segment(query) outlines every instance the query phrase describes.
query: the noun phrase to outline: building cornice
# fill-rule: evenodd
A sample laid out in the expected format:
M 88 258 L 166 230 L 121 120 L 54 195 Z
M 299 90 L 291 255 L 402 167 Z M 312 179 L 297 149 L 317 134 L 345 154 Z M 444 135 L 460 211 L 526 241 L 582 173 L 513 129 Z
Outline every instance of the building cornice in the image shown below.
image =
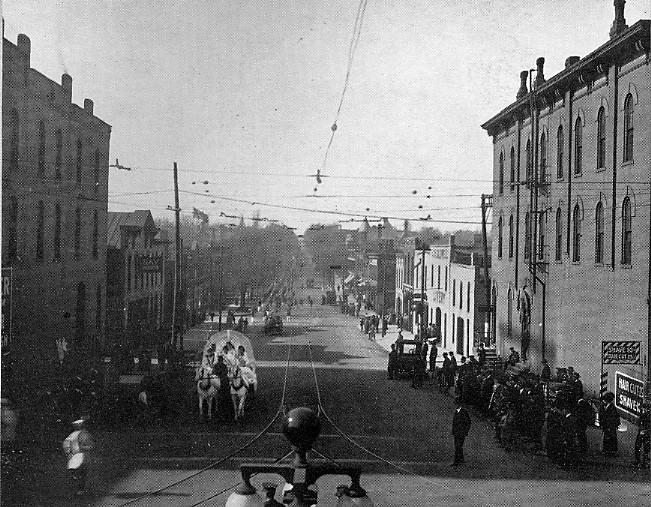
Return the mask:
M 644 53 L 649 54 L 649 34 L 650 20 L 640 20 L 617 36 L 611 39 L 594 51 L 549 79 L 541 85 L 520 98 L 480 126 L 493 136 L 517 119 L 521 119 L 529 115 L 530 101 L 533 92 L 537 103 L 542 107 L 552 104 L 565 95 L 566 90 L 573 90 L 583 87 L 587 83 L 607 73 L 608 67 L 615 63 L 622 64 L 640 54 Z

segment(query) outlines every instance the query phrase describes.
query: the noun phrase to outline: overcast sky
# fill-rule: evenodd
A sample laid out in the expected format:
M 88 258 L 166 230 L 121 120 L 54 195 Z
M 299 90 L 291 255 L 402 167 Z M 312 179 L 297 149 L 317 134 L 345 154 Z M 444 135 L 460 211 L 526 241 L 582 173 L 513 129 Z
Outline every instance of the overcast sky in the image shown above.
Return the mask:
M 96 115 L 112 126 L 111 155 L 133 171 L 109 170 L 109 210 L 151 209 L 155 216 L 173 216 L 164 208 L 173 203 L 172 163 L 178 161 L 181 206 L 186 213 L 196 206 L 218 223 L 220 213 L 249 216 L 256 212 L 301 230 L 313 222 L 329 223 L 367 214 L 411 218 L 427 216 L 443 221 L 480 222 L 480 194 L 492 192 L 492 141 L 479 125 L 512 102 L 519 85 L 519 72 L 535 66 L 536 57 L 545 56 L 547 79 L 562 70 L 566 56 L 588 54 L 606 41 L 614 15 L 613 0 L 469 0 L 454 2 L 439 0 L 369 0 L 335 137 L 316 194 L 314 173 L 321 167 L 346 76 L 349 48 L 359 2 L 355 0 L 106 0 L 4 0 L 5 37 L 15 43 L 18 32 L 32 38 L 31 66 L 58 82 L 63 71 L 73 76 L 73 101 L 82 105 L 84 97 L 94 99 Z M 625 13 L 628 25 L 649 17 L 649 0 L 628 0 Z M 266 206 L 262 203 L 341 212 L 341 216 Z M 473 224 L 432 222 L 444 230 L 479 227 Z M 220 197 L 254 201 L 255 205 L 224 200 Z

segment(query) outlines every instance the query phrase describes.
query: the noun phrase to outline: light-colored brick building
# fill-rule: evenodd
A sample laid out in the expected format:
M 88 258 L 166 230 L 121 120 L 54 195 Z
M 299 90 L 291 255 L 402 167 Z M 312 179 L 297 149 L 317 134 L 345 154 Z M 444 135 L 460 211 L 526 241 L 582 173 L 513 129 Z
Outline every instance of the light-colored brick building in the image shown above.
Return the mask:
M 569 56 L 563 71 L 546 80 L 543 71 L 544 59 L 537 59 L 537 73 L 527 82 L 527 71 L 523 72 L 516 101 L 482 125 L 493 139 L 494 190 L 493 212 L 492 279 L 496 310 L 497 353 L 506 354 L 510 346 L 528 349 L 532 370 L 539 371 L 541 358 L 545 357 L 553 368 L 572 366 L 580 373 L 588 394 L 599 394 L 602 341 L 616 340 L 638 342 L 639 364 L 606 364 L 602 370 L 609 376 L 604 387 L 614 392 L 617 371 L 644 383 L 648 369 L 650 218 L 651 146 L 651 75 L 649 69 L 649 20 L 642 20 L 628 27 L 625 23 L 623 1 L 615 0 L 616 15 L 608 41 L 583 58 Z
M 65 338 L 69 349 L 94 354 L 101 348 L 104 334 L 106 299 L 106 231 L 109 147 L 111 127 L 93 114 L 93 101 L 85 99 L 83 108 L 72 103 L 72 78 L 65 73 L 58 84 L 30 67 L 30 39 L 22 33 L 15 44 L 3 38 L 2 145 L 2 258 L 3 274 L 12 279 L 11 336 L 5 336 L 19 370 L 32 370 L 57 358 L 56 340 Z

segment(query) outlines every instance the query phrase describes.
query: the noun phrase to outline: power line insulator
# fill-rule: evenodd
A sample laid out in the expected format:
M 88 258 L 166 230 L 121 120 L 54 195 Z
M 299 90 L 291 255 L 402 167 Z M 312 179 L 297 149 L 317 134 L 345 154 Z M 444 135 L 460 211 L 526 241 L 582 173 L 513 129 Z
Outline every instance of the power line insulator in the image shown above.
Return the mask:
M 337 125 L 336 122 L 331 126 L 331 129 L 334 133 L 337 129 Z

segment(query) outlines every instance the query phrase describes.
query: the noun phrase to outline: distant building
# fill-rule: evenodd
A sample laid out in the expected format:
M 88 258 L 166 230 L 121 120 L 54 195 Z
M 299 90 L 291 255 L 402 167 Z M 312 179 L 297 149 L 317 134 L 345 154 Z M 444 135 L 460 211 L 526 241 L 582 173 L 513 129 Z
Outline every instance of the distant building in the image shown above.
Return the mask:
M 417 248 L 415 252 L 414 281 L 413 291 L 416 310 L 414 314 L 414 331 L 419 329 L 422 315 L 426 327 L 432 324 L 439 339 L 439 346 L 460 356 L 471 356 L 480 342 L 491 345 L 489 314 L 487 303 L 489 290 L 484 269 L 483 245 L 478 234 L 469 245 L 457 245 L 453 234 L 447 244 L 434 244 L 427 246 L 425 250 Z M 422 293 L 426 296 L 423 302 Z
M 168 278 L 173 275 L 173 271 L 169 272 L 168 251 L 168 243 L 165 236 L 161 236 L 149 210 L 138 210 L 131 212 L 108 212 L 107 286 L 108 294 L 107 325 L 107 336 L 110 343 L 132 353 L 142 350 L 156 350 L 159 344 L 172 337 L 160 334 L 165 330 L 171 309 L 166 292 L 169 287 Z
M 57 361 L 57 341 L 66 340 L 69 354 L 94 355 L 103 346 L 106 299 L 106 226 L 108 183 L 108 162 L 111 127 L 93 114 L 93 101 L 85 98 L 83 108 L 72 103 L 72 78 L 65 73 L 58 84 L 30 67 L 31 42 L 22 33 L 15 44 L 3 38 L 2 141 L 2 256 L 3 280 L 11 284 L 11 329 L 8 335 L 3 328 L 3 344 L 10 347 L 20 372 L 38 372 L 47 363 Z
M 617 371 L 643 383 L 648 362 L 650 209 L 649 186 L 651 179 L 651 76 L 649 68 L 650 20 L 641 20 L 629 27 L 624 18 L 624 1 L 615 0 L 615 17 L 608 41 L 583 58 L 569 56 L 564 70 L 546 80 L 543 71 L 544 58 L 538 59 L 532 90 L 527 85 L 527 71 L 521 72 L 521 83 L 515 101 L 482 125 L 493 138 L 493 172 L 492 277 L 496 308 L 498 353 L 507 354 L 510 346 L 527 349 L 529 361 L 535 372 L 545 357 L 553 367 L 572 367 L 581 374 L 587 392 L 599 394 L 602 370 L 608 376 L 603 387 L 615 391 Z M 627 364 L 606 364 L 602 367 L 602 342 L 630 342 L 633 355 Z

